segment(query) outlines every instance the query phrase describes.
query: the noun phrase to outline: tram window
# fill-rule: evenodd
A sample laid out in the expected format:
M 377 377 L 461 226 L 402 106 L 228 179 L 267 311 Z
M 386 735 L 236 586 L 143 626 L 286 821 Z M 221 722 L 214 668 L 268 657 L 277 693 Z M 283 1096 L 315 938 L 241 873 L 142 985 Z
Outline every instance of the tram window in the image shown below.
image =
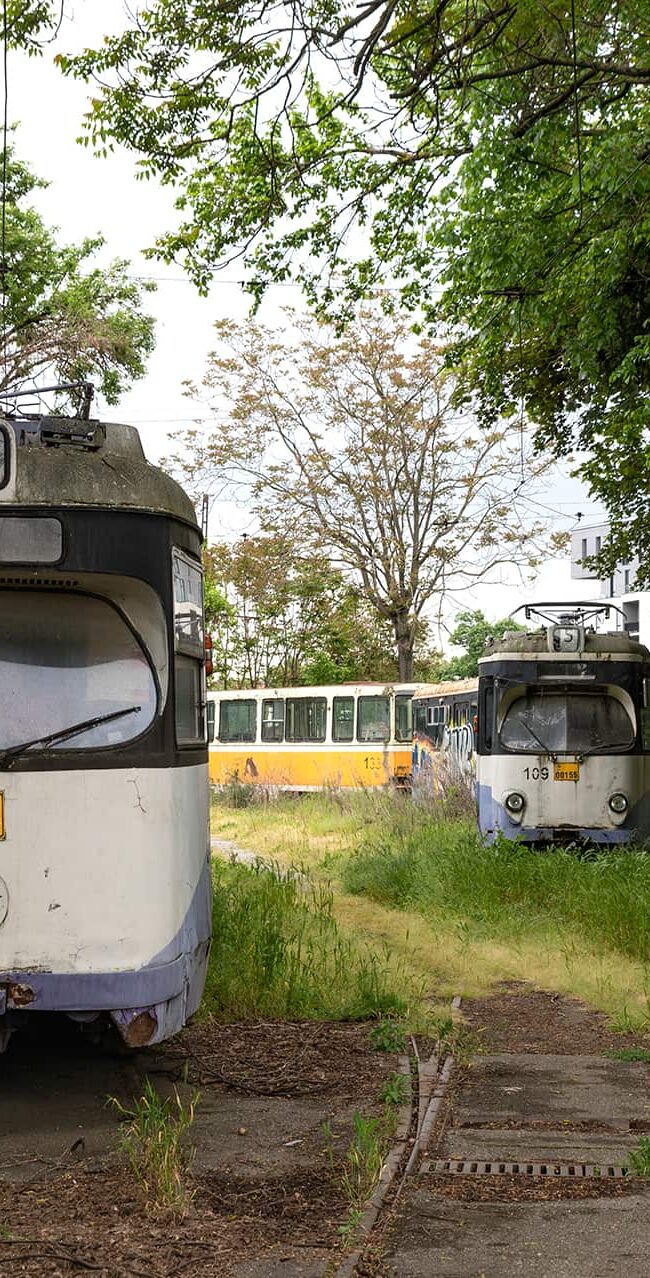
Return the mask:
M 398 742 L 407 742 L 411 741 L 413 728 L 412 709 L 412 697 L 409 695 L 397 695 L 395 701 L 395 737 Z
M 335 742 L 351 742 L 354 738 L 354 697 L 333 697 L 333 716 L 332 737 Z
M 358 698 L 357 715 L 357 736 L 359 741 L 387 741 L 390 737 L 390 702 L 387 696 L 363 696 Z
M 517 697 L 507 709 L 500 732 L 501 743 L 506 749 L 529 753 L 539 753 L 541 749 L 571 753 L 600 753 L 629 749 L 635 742 L 635 728 L 622 702 L 607 693 L 554 692 L 542 693 L 530 689 L 525 696 Z
M 187 745 L 205 742 L 205 734 L 201 688 L 201 663 L 192 658 L 178 654 L 175 661 L 175 703 L 176 737 L 179 745 Z
M 176 651 L 201 659 L 204 657 L 202 571 L 199 565 L 182 552 L 174 549 L 172 554 L 174 602 L 174 630 Z
M 0 563 L 33 563 L 54 564 L 60 560 L 63 549 L 63 534 L 60 520 L 52 517 L 4 517 L 0 517 Z
M 105 600 L 89 596 L 52 591 L 25 590 L 21 591 L 0 591 L 0 701 L 4 707 L 0 722 L 0 749 L 6 749 L 102 716 L 117 716 L 48 746 L 48 750 L 76 751 L 117 746 L 141 735 L 153 720 L 157 709 L 157 690 L 152 668 L 137 638 L 118 611 Z
M 284 698 L 274 698 L 272 699 L 264 699 L 262 705 L 262 721 L 261 736 L 263 742 L 282 742 L 284 737 Z
M 429 716 L 432 708 L 418 705 L 414 709 L 415 730 L 418 732 L 426 732 L 426 728 L 430 725 L 430 721 Z
M 286 741 L 320 742 L 325 740 L 326 730 L 326 710 L 327 702 L 325 697 L 300 697 L 296 698 L 288 698 L 286 702 Z
M 213 742 L 215 738 L 215 721 L 216 717 L 215 710 L 215 702 L 212 700 L 208 700 L 207 705 L 207 723 L 208 741 Z
M 220 701 L 219 730 L 219 741 L 224 742 L 252 742 L 256 741 L 257 723 L 257 708 L 255 699 L 236 700 L 230 699 Z

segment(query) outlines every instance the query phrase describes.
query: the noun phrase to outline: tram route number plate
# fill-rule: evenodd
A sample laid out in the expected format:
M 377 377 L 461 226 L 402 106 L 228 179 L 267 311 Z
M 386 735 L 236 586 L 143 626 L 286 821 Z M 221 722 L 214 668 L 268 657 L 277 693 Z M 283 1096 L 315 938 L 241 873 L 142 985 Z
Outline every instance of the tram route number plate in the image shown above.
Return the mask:
M 577 782 L 579 779 L 580 766 L 578 762 L 568 762 L 564 763 L 554 763 L 553 776 L 554 781 L 568 781 Z

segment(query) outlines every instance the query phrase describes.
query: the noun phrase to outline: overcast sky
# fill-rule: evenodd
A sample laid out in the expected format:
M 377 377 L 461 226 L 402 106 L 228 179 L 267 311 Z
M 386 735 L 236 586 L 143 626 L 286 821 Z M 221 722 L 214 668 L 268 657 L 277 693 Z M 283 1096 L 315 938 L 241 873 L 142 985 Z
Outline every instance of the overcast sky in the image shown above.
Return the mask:
M 157 291 L 147 298 L 147 307 L 156 317 L 157 346 L 145 377 L 123 398 L 118 408 L 108 410 L 99 402 L 99 415 L 137 424 L 148 456 L 154 461 L 169 452 L 168 435 L 190 421 L 196 411 L 183 394 L 183 380 L 200 380 L 209 350 L 214 347 L 212 324 L 221 317 L 244 318 L 249 306 L 233 268 L 216 277 L 208 298 L 200 298 L 179 267 L 161 265 L 143 258 L 141 251 L 174 221 L 173 193 L 152 182 L 136 182 L 134 159 L 120 150 L 103 160 L 76 143 L 88 94 L 86 86 L 63 77 L 52 62 L 54 50 L 48 46 L 42 59 L 11 53 L 9 59 L 9 120 L 17 125 L 15 149 L 50 186 L 33 198 L 49 224 L 59 226 L 61 240 L 73 241 L 101 231 L 107 242 L 106 257 L 125 256 L 133 265 L 133 275 L 156 279 Z M 488 616 L 497 618 L 527 600 L 584 598 L 596 592 L 589 583 L 571 582 L 568 557 L 547 563 L 533 586 L 522 586 L 517 573 L 506 571 L 504 584 L 465 593 L 450 604 L 452 613 L 459 607 L 482 607 Z M 123 26 L 123 0 L 69 0 L 56 49 L 67 52 L 98 43 L 106 32 Z M 559 472 L 538 498 L 546 510 L 528 506 L 528 513 L 547 514 L 554 529 L 575 527 L 577 512 L 582 511 L 582 523 L 597 522 L 602 514 L 578 483 Z M 234 536 L 250 526 L 246 512 L 231 505 L 215 504 L 211 513 L 210 536 Z M 301 306 L 300 292 L 292 286 L 272 287 L 263 304 L 259 318 L 276 323 L 282 305 Z

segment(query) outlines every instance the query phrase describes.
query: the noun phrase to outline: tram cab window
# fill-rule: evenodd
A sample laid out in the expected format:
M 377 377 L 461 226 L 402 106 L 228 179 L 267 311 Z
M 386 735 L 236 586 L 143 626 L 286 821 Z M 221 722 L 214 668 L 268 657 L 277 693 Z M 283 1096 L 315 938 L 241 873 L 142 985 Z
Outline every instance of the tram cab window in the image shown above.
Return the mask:
M 237 700 L 231 699 L 220 701 L 219 730 L 219 740 L 226 743 L 243 742 L 250 743 L 256 741 L 257 721 L 257 707 L 254 699 Z
M 213 700 L 209 700 L 207 704 L 207 723 L 208 741 L 213 742 L 215 738 L 215 722 L 216 718 L 215 709 L 215 703 Z
M 354 738 L 354 697 L 333 697 L 333 714 L 332 739 L 336 742 L 351 742 Z
M 111 718 L 43 748 L 70 751 L 118 746 L 141 735 L 155 718 L 158 698 L 153 669 L 138 639 L 117 610 L 104 600 L 90 596 L 52 591 L 25 590 L 21 591 L 0 591 L 0 700 L 4 708 L 0 721 L 0 749 L 6 749 L 106 715 Z
M 261 734 L 263 742 L 282 742 L 284 737 L 284 721 L 285 717 L 284 698 L 274 698 L 272 699 L 264 699 L 262 703 L 262 725 Z
M 357 715 L 357 736 L 359 741 L 385 741 L 390 739 L 390 701 L 388 696 L 363 696 L 358 698 Z
M 325 697 L 299 697 L 286 699 L 286 740 L 296 742 L 321 742 L 325 740 L 326 730 L 326 712 L 327 702 Z
M 507 749 L 527 753 L 539 753 L 541 749 L 569 753 L 602 753 L 628 749 L 634 744 L 636 732 L 635 727 L 622 701 L 604 691 L 543 691 L 539 689 L 528 689 L 525 694 L 516 698 L 507 708 L 500 731 L 501 744 Z
M 200 565 L 183 552 L 174 548 L 172 552 L 172 566 L 174 610 L 176 735 L 179 746 L 205 742 L 204 691 L 205 687 L 203 669 L 204 652 L 202 571 Z
M 412 699 L 410 694 L 398 694 L 395 699 L 395 737 L 398 742 L 411 742 L 413 730 Z

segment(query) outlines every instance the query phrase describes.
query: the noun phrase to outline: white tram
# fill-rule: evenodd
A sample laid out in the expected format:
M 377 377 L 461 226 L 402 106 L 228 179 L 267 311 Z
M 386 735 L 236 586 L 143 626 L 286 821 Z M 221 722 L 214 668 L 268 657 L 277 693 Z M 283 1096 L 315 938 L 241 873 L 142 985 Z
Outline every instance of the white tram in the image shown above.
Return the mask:
M 479 663 L 477 795 L 479 827 L 489 841 L 498 834 L 534 843 L 582 841 L 608 845 L 647 840 L 650 830 L 650 651 L 623 632 L 601 633 L 590 625 L 600 613 L 608 617 L 612 605 L 542 605 L 524 607 L 526 619 L 536 613 L 543 626 L 531 633 L 513 632 L 492 643 Z
M 62 1012 L 82 1022 L 112 1021 L 130 1046 L 154 1043 L 177 1031 L 200 1002 L 209 951 L 211 921 L 208 816 L 208 783 L 200 530 L 191 503 L 178 485 L 146 460 L 135 428 L 68 418 L 0 417 L 0 1004 L 0 1050 L 14 1030 L 41 1012 Z

